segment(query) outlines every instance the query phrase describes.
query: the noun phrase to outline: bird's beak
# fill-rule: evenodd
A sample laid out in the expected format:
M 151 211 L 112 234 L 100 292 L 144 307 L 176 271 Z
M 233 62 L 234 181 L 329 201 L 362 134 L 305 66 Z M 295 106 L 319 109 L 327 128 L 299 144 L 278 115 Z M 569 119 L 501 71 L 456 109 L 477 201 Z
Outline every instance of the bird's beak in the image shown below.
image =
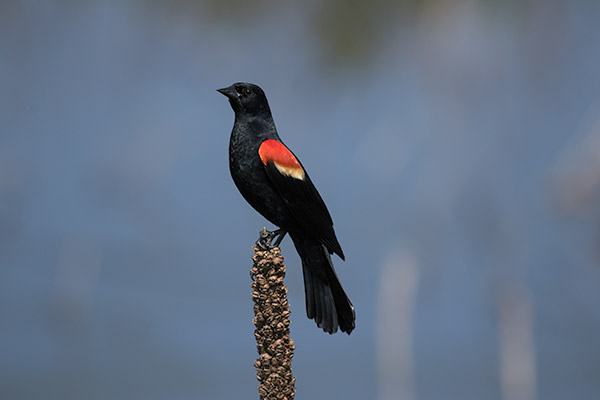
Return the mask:
M 218 92 L 224 95 L 230 99 L 234 99 L 238 97 L 238 94 L 233 85 L 228 87 L 220 89 L 217 89 Z

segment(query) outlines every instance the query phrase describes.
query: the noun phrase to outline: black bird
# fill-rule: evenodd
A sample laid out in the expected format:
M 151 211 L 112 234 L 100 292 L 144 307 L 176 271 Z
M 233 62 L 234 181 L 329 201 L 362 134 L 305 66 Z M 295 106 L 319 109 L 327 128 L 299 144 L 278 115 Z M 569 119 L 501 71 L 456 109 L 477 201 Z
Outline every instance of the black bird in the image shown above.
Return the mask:
M 325 204 L 299 160 L 283 143 L 277 132 L 267 99 L 262 89 L 256 85 L 248 83 L 236 83 L 218 91 L 227 97 L 235 113 L 235 120 L 230 140 L 229 151 L 230 170 L 234 183 L 249 204 L 269 221 L 281 229 L 274 232 L 279 235 L 276 246 L 288 232 L 302 261 L 306 300 L 307 316 L 326 332 L 332 334 L 340 330 L 350 334 L 355 327 L 355 315 L 354 308 L 337 278 L 330 255 L 334 253 L 344 260 L 344 254 L 334 232 L 332 219 Z

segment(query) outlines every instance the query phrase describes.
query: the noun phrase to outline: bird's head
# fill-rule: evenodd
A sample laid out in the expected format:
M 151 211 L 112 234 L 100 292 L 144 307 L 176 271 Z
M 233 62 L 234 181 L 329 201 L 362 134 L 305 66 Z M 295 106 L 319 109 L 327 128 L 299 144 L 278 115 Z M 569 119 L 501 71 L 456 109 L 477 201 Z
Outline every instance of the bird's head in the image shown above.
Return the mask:
M 241 114 L 256 115 L 265 113 L 270 115 L 270 111 L 266 96 L 263 91 L 259 86 L 249 83 L 235 83 L 228 87 L 216 90 L 227 97 L 232 107 L 236 114 Z

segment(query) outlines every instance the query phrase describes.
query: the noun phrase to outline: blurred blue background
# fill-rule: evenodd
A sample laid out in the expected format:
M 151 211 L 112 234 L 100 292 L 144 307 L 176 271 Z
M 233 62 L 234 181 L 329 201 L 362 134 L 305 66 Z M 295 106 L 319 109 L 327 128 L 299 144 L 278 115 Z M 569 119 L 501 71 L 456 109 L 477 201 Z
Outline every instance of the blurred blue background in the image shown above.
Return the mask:
M 212 399 L 257 398 L 253 362 L 256 357 L 250 291 L 251 246 L 266 222 L 245 203 L 230 180 L 226 153 L 234 115 L 225 98 L 214 90 L 237 81 L 257 82 L 267 92 L 280 135 L 302 160 L 329 207 L 348 261 L 333 260 L 357 311 L 357 329 L 351 336 L 323 334 L 305 315 L 303 286 L 298 258 L 288 238 L 282 246 L 287 263 L 298 399 L 600 399 L 600 1 L 339 1 L 275 2 L 277 1 L 1 1 L 0 6 L 0 392 L 1 399 Z

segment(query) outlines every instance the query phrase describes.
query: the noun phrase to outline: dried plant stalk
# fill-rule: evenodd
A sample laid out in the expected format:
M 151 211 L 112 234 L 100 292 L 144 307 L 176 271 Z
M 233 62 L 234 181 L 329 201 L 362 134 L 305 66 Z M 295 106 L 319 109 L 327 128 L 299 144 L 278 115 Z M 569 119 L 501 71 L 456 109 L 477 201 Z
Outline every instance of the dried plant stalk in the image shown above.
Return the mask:
M 253 258 L 254 264 L 251 270 L 252 284 L 252 297 L 254 301 L 254 315 L 255 335 L 259 357 L 254 364 L 260 384 L 258 389 L 260 400 L 270 399 L 289 400 L 294 399 L 295 393 L 295 378 L 292 374 L 291 364 L 295 345 L 290 336 L 289 324 L 290 325 L 287 295 L 287 289 L 284 283 L 284 279 L 286 268 L 279 248 L 270 246 L 271 233 L 263 229 L 258 242 L 253 248 L 254 253 Z

